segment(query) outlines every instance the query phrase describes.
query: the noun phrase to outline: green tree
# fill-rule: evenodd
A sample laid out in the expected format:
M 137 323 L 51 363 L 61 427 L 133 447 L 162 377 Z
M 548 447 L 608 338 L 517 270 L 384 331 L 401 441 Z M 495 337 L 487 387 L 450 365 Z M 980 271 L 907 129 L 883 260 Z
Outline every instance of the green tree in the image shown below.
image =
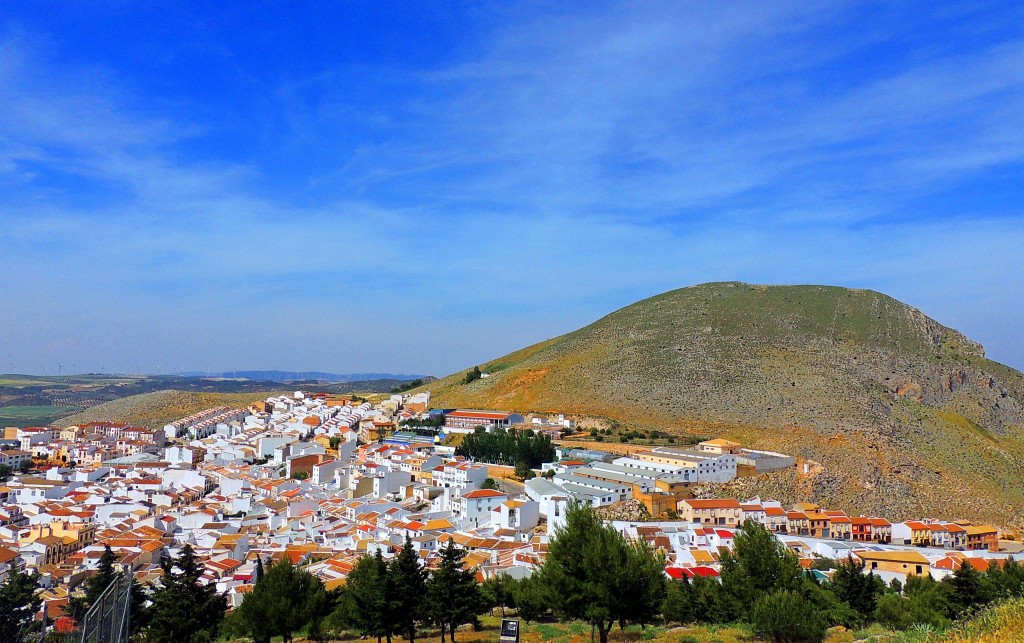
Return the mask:
M 391 620 L 395 625 L 395 632 L 405 636 L 410 643 L 415 643 L 416 623 L 424 614 L 424 599 L 426 591 L 426 574 L 413 547 L 411 539 L 407 533 L 404 547 L 395 559 L 388 566 L 389 607 L 391 612 Z
M 862 623 L 869 622 L 874 616 L 876 609 L 878 597 L 885 592 L 885 584 L 881 579 L 873 574 L 864 574 L 866 565 L 863 561 L 846 558 L 836 569 L 831 579 L 830 588 L 838 600 L 846 602 L 854 610 L 859 614 Z
M 696 621 L 695 598 L 693 589 L 687 577 L 683 577 L 681 580 L 669 582 L 667 588 L 666 596 L 661 608 L 662 614 L 667 621 L 684 624 Z
M 441 628 L 441 642 L 444 643 L 446 630 L 450 635 L 452 643 L 455 643 L 455 632 L 459 626 L 474 621 L 478 615 L 486 610 L 475 576 L 475 570 L 464 568 L 465 550 L 456 546 L 450 539 L 445 547 L 441 549 L 439 565 L 430 575 L 427 582 L 427 613 L 430 620 Z
M 515 466 L 515 474 L 518 478 L 526 480 L 532 470 L 528 462 L 524 461 L 518 461 Z
M 723 589 L 740 605 L 752 606 L 764 595 L 780 590 L 798 591 L 802 584 L 803 572 L 795 555 L 760 523 L 748 519 L 735 534 L 733 551 L 723 553 L 721 560 L 721 581 Z
M 815 609 L 814 605 L 805 599 L 799 592 L 787 590 L 779 590 L 761 596 L 754 605 L 751 611 L 751 620 L 755 633 L 779 643 L 816 643 L 824 638 L 827 622 L 823 615 Z
M 693 610 L 697 622 L 713 624 L 734 622 L 740 615 L 741 607 L 723 588 L 719 581 L 708 577 L 697 576 L 690 581 L 694 605 Z
M 109 546 L 105 546 L 98 564 L 97 573 L 87 579 L 84 584 L 84 596 L 70 596 L 64 612 L 79 623 L 90 608 L 100 596 L 117 577 L 117 571 L 113 568 L 118 559 Z
M 376 636 L 379 640 L 385 636 L 390 643 L 394 630 L 389 620 L 388 567 L 379 550 L 374 555 L 361 557 L 347 578 L 345 595 L 338 608 L 342 612 L 337 619 L 359 631 L 365 636 Z
M 474 366 L 472 370 L 466 373 L 463 379 L 463 384 L 468 384 L 482 377 L 482 372 L 478 366 Z
M 949 618 L 954 619 L 969 610 L 989 602 L 991 598 L 991 592 L 984 575 L 976 570 L 966 559 L 957 569 L 952 576 L 942 579 L 949 589 L 949 602 L 947 612 Z
M 1024 566 L 1012 559 L 1007 559 L 1001 567 L 993 560 L 986 574 L 990 591 L 992 592 L 992 598 L 1016 597 L 1024 595 Z
M 31 626 L 34 616 L 39 610 L 41 599 L 35 594 L 39 588 L 38 574 L 34 573 L 29 575 L 13 567 L 9 572 L 6 580 L 0 587 L 0 641 L 16 641 Z
M 186 544 L 178 556 L 162 564 L 163 573 L 159 586 L 152 594 L 146 638 L 150 643 L 204 643 L 214 639 L 227 607 L 226 597 L 217 593 L 214 585 L 203 585 L 198 582 L 203 572 L 191 546 Z
M 511 588 L 512 598 L 519 617 L 528 622 L 535 622 L 551 617 L 551 601 L 548 594 L 547 589 L 537 575 L 532 575 L 514 582 Z
M 929 576 L 909 576 L 902 593 L 888 593 L 878 598 L 877 605 L 874 617 L 876 621 L 894 629 L 904 630 L 917 625 L 926 625 L 942 629 L 950 624 L 945 615 L 949 608 L 948 586 L 935 581 Z
M 507 575 L 498 573 L 485 580 L 481 587 L 481 591 L 485 604 L 489 609 L 500 608 L 502 617 L 506 615 L 506 608 L 516 607 L 513 594 L 515 581 Z
M 10 478 L 13 473 L 13 469 L 9 465 L 5 464 L 0 464 L 0 482 L 5 482 Z
M 609 633 L 614 623 L 649 622 L 661 607 L 665 592 L 664 561 L 654 552 L 646 541 L 629 542 L 610 525 L 604 525 L 592 507 L 574 504 L 567 513 L 565 525 L 557 531 L 549 546 L 547 558 L 538 573 L 540 580 L 546 587 L 556 613 L 566 618 L 586 620 L 597 631 L 602 643 L 607 643 Z
M 292 639 L 293 633 L 322 620 L 329 608 L 327 593 L 319 580 L 307 572 L 295 567 L 286 556 L 279 562 L 269 565 L 250 593 L 246 595 L 233 617 L 236 631 L 252 637 L 254 643 L 269 643 L 272 637 L 279 636 L 289 643 Z
M 499 490 L 499 486 L 496 480 L 491 477 L 487 477 L 481 484 L 481 489 L 486 489 Z

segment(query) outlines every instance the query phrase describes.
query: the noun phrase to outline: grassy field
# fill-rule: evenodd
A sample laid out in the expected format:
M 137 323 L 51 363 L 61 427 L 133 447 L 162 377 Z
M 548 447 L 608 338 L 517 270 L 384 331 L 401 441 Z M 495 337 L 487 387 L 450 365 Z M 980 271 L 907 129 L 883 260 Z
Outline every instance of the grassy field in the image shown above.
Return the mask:
M 0 427 L 10 426 L 22 427 L 47 425 L 78 410 L 74 407 L 30 406 L 13 406 L 9 407 L 0 407 Z
M 626 630 L 613 629 L 608 639 L 615 643 L 626 643 L 646 641 L 657 643 L 736 643 L 758 641 L 745 626 L 683 627 L 668 628 L 661 626 L 627 626 Z M 555 623 L 521 623 L 520 643 L 583 643 L 590 641 L 590 627 L 584 622 Z M 456 637 L 457 643 L 492 643 L 498 640 L 501 617 L 486 615 L 481 618 L 482 629 L 476 632 L 468 628 L 459 630 Z M 419 633 L 416 640 L 425 643 L 440 643 L 440 636 L 434 631 L 427 630 Z M 359 640 L 358 635 L 337 639 L 344 641 Z
M 1003 638 L 978 639 L 983 641 L 1017 643 L 1023 640 L 1010 634 L 1018 631 L 1005 628 L 1021 626 L 1024 622 L 1019 620 L 1024 611 L 1016 607 L 1011 609 L 994 610 L 992 615 L 985 614 L 948 633 L 925 630 L 894 632 L 878 625 L 855 631 L 837 628 L 828 631 L 823 643 L 941 643 L 946 641 L 958 643 L 976 640 L 962 636 L 981 634 L 983 628 L 999 633 Z M 642 628 L 634 625 L 621 630 L 616 626 L 609 635 L 610 642 L 627 643 L 649 641 L 653 643 L 756 643 L 765 641 L 756 636 L 747 624 L 670 626 L 653 625 Z M 590 627 L 584 622 L 550 623 L 520 623 L 520 643 L 588 643 L 590 639 Z M 482 629 L 476 632 L 468 628 L 457 631 L 457 643 L 492 643 L 497 641 L 501 620 L 500 616 L 484 615 L 481 619 Z M 436 631 L 425 630 L 418 633 L 416 640 L 425 643 L 440 643 L 440 637 Z M 361 640 L 357 635 L 347 635 L 336 640 L 342 641 Z
M 876 624 L 860 630 L 848 630 L 841 627 L 833 628 L 826 633 L 824 643 L 1024 643 L 1024 599 L 1015 599 L 988 609 L 946 631 L 936 631 L 929 628 L 913 629 L 905 632 L 893 631 Z M 610 642 L 627 643 L 648 641 L 655 643 L 766 643 L 745 624 L 669 626 L 657 625 L 642 627 L 633 625 L 621 630 L 616 626 L 609 635 Z M 590 639 L 590 627 L 584 622 L 550 623 L 527 623 L 520 621 L 520 643 L 588 643 Z M 497 641 L 501 620 L 501 616 L 485 615 L 480 618 L 482 627 L 478 632 L 467 627 L 457 632 L 457 643 L 492 643 Z M 425 643 L 440 643 L 440 636 L 436 631 L 420 630 L 416 640 Z M 371 640 L 352 634 L 335 639 L 339 641 Z M 514 613 L 509 613 L 509 618 L 515 618 Z

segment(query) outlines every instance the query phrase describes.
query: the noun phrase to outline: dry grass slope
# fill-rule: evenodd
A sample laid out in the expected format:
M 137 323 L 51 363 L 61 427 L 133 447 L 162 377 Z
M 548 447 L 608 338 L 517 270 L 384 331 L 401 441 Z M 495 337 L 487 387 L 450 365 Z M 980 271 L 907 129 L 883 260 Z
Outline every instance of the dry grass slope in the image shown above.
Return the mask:
M 522 411 L 559 411 L 612 418 L 629 425 L 695 434 L 722 433 L 757 447 L 785 451 L 824 464 L 823 472 L 808 479 L 776 479 L 742 483 L 736 494 L 757 491 L 830 503 L 850 510 L 877 512 L 896 518 L 923 516 L 980 519 L 1007 525 L 1021 522 L 1024 501 L 1024 377 L 1018 371 L 986 359 L 980 345 L 909 306 L 878 292 L 822 286 L 757 286 L 731 282 L 704 285 L 672 291 L 623 308 L 586 327 L 481 365 L 492 376 L 463 385 L 461 372 L 429 384 L 436 406 L 501 408 Z
M 1012 599 L 984 610 L 968 621 L 953 628 L 952 632 L 940 637 L 936 637 L 936 642 L 951 643 L 1024 643 L 1024 599 Z
M 110 421 L 127 422 L 149 428 L 162 428 L 165 424 L 203 409 L 221 405 L 237 407 L 247 405 L 278 393 L 274 392 L 258 393 L 199 393 L 170 390 L 166 390 L 127 397 L 99 405 L 63 419 L 57 423 L 58 427 L 97 421 Z

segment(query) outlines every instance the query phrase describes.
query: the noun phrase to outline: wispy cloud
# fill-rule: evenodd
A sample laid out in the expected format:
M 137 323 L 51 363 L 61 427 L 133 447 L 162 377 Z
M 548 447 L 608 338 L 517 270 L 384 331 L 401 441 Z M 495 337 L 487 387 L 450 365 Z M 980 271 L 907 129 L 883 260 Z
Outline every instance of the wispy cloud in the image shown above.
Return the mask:
M 276 86 L 227 46 L 201 41 L 167 52 L 168 61 L 215 51 L 204 61 L 242 79 L 225 116 L 205 120 L 179 104 L 100 65 L 63 62 L 48 53 L 47 37 L 23 30 L 0 40 L 0 217 L 5 230 L 0 317 L 1 351 L 29 371 L 69 355 L 89 369 L 266 367 L 445 372 L 578 326 L 645 295 L 708 280 L 834 283 L 885 290 L 996 347 L 996 357 L 1024 364 L 1024 346 L 1011 330 L 1024 294 L 1017 272 L 1024 217 L 1013 194 L 983 199 L 988 182 L 1021 176 L 1024 137 L 1016 123 L 1024 105 L 1024 36 L 972 15 L 932 16 L 934 35 L 910 34 L 899 15 L 870 20 L 860 4 L 757 3 L 721 4 L 592 5 L 584 12 L 505 7 L 503 21 L 481 21 L 472 46 L 430 62 L 341 60 L 283 75 Z M 966 195 L 952 204 L 951 189 Z

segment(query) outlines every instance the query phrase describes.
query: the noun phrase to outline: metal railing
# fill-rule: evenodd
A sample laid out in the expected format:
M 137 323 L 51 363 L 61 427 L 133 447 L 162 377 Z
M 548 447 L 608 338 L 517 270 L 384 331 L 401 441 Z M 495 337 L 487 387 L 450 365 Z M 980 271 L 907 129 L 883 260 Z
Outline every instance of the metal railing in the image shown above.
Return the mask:
M 128 643 L 130 634 L 132 579 L 131 571 L 118 576 L 104 591 L 88 611 L 80 623 L 81 631 L 80 643 Z

